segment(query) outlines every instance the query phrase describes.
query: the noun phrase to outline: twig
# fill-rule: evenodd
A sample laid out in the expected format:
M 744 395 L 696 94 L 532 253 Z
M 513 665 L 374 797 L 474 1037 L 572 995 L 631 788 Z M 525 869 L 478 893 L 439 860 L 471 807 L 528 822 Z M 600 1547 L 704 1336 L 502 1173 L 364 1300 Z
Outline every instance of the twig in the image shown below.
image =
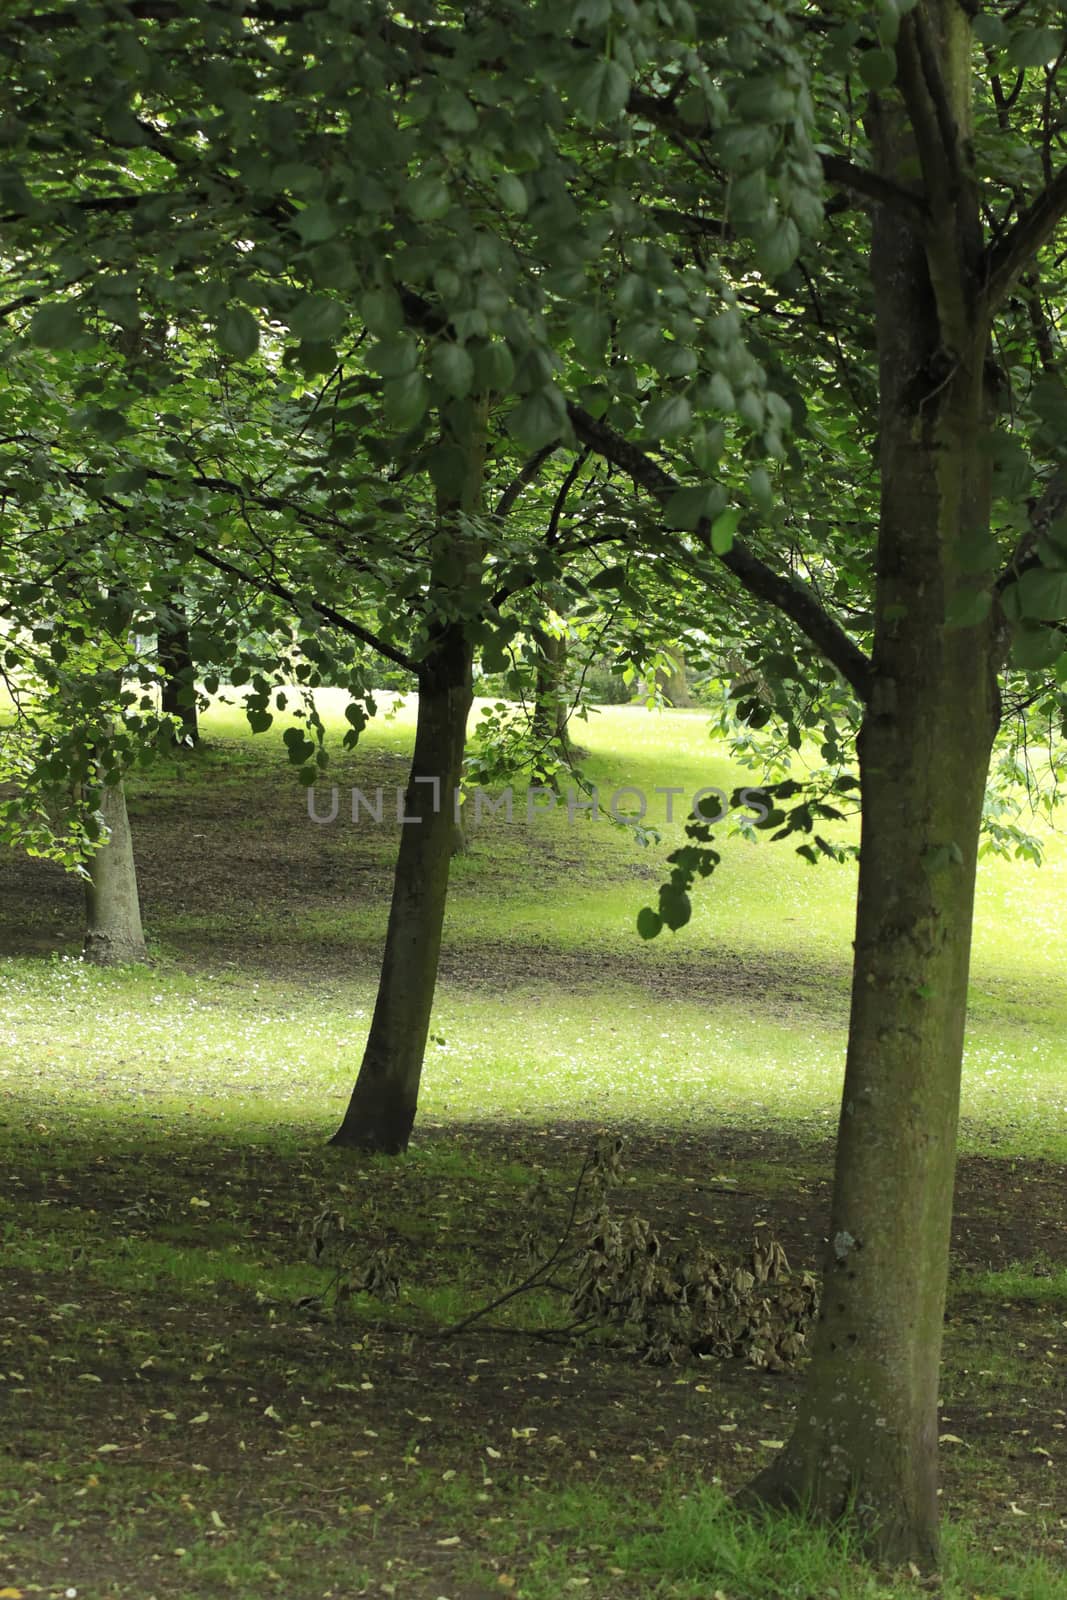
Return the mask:
M 559 1259 L 571 1235 L 584 1182 L 594 1158 L 592 1151 L 584 1158 L 573 1193 L 570 1211 L 562 1234 L 551 1255 L 534 1270 L 525 1280 L 438 1334 L 434 1337 L 442 1339 L 454 1336 L 502 1305 L 523 1293 L 544 1286 L 546 1273 Z

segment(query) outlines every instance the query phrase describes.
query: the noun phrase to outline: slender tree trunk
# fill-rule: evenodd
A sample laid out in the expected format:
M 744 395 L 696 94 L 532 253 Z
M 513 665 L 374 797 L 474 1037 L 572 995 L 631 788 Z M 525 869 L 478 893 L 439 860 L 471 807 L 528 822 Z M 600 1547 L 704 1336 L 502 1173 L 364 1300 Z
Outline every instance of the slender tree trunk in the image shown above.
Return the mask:
M 414 756 L 407 790 L 403 823 L 379 988 L 365 1054 L 344 1120 L 331 1143 L 396 1155 L 407 1147 L 414 1119 L 436 979 L 454 835 L 453 794 L 460 777 L 471 698 L 472 649 L 458 625 L 447 628 L 420 671 L 418 713 Z
M 175 743 L 196 744 L 199 737 L 194 670 L 187 617 L 179 595 L 170 606 L 173 621 L 168 627 L 161 623 L 158 632 L 158 659 L 163 678 L 161 702 L 163 712 L 179 719 L 182 733 Z
M 936 233 L 943 219 L 935 212 L 925 228 L 882 210 L 875 224 L 872 260 L 881 377 L 881 495 L 872 691 L 859 741 L 863 820 L 851 1017 L 828 1249 L 812 1359 L 794 1433 L 782 1453 L 750 1491 L 763 1502 L 800 1504 L 824 1516 L 858 1515 L 871 1548 L 886 1561 L 937 1564 L 937 1395 L 948 1258 L 975 875 L 983 792 L 998 714 L 998 646 L 994 618 L 955 627 L 967 598 L 991 583 L 991 567 L 976 575 L 974 553 L 988 543 L 990 500 L 985 326 L 977 286 L 965 270 L 977 259 L 965 192 L 950 253 Z M 898 123 L 878 126 L 875 139 L 883 172 L 905 182 L 899 163 L 909 154 Z M 966 99 L 966 77 L 943 63 L 945 80 Z M 942 267 L 954 252 L 966 269 L 952 280 Z
M 535 742 L 547 750 L 552 747 L 565 762 L 570 752 L 567 708 L 563 685 L 567 667 L 567 639 L 547 631 L 538 635 L 538 657 L 536 671 L 535 696 L 531 730 Z
M 452 853 L 454 857 L 468 854 L 470 849 L 470 841 L 467 829 L 468 809 L 466 799 L 461 795 L 459 805 L 453 809 Z
M 462 620 L 431 623 L 430 642 L 419 669 L 416 738 L 403 822 L 379 986 L 365 1053 L 345 1116 L 331 1143 L 362 1150 L 398 1154 L 406 1149 L 414 1122 L 427 1034 L 436 983 L 451 858 L 455 841 L 454 794 L 460 783 L 472 692 L 473 647 Z M 458 404 L 443 422 L 442 432 L 464 455 L 463 481 L 454 494 L 437 493 L 438 536 L 453 568 L 482 563 L 482 548 L 471 536 L 465 518 L 477 512 L 481 498 L 485 458 L 487 401 L 479 399 Z M 455 615 L 456 595 L 441 594 L 441 611 Z
M 123 784 L 103 788 L 99 809 L 107 830 L 107 837 L 89 864 L 90 877 L 86 884 L 86 907 L 87 927 L 83 950 L 84 960 L 97 965 L 113 965 L 147 960 L 141 920 L 135 864 Z

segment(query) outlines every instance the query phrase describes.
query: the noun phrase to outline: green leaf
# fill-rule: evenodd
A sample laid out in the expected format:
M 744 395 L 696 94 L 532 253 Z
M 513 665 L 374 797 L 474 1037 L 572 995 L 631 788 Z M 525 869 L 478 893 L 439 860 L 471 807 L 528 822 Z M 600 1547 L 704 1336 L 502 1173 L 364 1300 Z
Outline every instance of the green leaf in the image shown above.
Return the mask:
M 646 438 L 653 439 L 672 437 L 685 433 L 691 425 L 692 413 L 689 401 L 682 395 L 669 395 L 654 400 L 646 407 L 641 420 L 642 430 Z
M 798 225 L 790 216 L 779 221 L 774 228 L 760 238 L 756 244 L 756 261 L 760 271 L 765 277 L 774 278 L 781 276 L 793 265 L 799 253 L 800 235 Z
M 407 200 L 412 216 L 421 221 L 429 221 L 438 220 L 448 212 L 451 202 L 449 191 L 442 178 L 435 174 L 426 174 L 414 180 L 407 188 Z
M 511 173 L 503 173 L 496 178 L 497 193 L 505 210 L 515 215 L 524 215 L 528 208 L 529 200 L 525 185 L 517 176 Z
M 896 81 L 896 56 L 894 50 L 887 48 L 865 51 L 861 57 L 859 67 L 860 77 L 868 88 L 875 92 L 887 89 Z
M 1050 666 L 1060 658 L 1067 646 L 1067 639 L 1059 629 L 1036 626 L 1027 627 L 1023 625 L 1014 637 L 1012 648 L 1012 664 L 1023 670 L 1040 671 Z
M 995 432 L 990 440 L 990 451 L 994 474 L 994 492 L 1000 497 L 1011 500 L 1018 499 L 1027 493 L 1033 480 L 1034 470 L 1029 454 L 1020 439 L 1010 434 Z
M 289 761 L 294 765 L 299 766 L 313 758 L 315 753 L 316 745 L 298 728 L 291 727 L 285 730 L 282 737 L 286 747 Z
M 509 432 L 529 450 L 535 451 L 565 436 L 569 427 L 564 400 L 559 391 L 553 387 L 538 390 L 526 397 L 509 418 Z
M 78 305 L 71 302 L 59 302 L 39 308 L 34 314 L 29 325 L 29 337 L 33 344 L 42 348 L 53 349 L 70 348 L 80 337 L 84 331 Z
M 499 393 L 509 390 L 515 375 L 515 363 L 507 343 L 497 340 L 490 343 L 480 345 L 475 349 L 474 363 L 476 381 L 480 392 Z
M 287 318 L 290 329 L 299 339 L 314 342 L 326 342 L 334 340 L 341 332 L 347 320 L 346 309 L 342 303 L 325 296 L 310 294 L 302 297 L 290 310 Z
M 735 406 L 735 398 L 732 386 L 723 373 L 717 372 L 712 375 L 708 385 L 708 401 L 713 408 L 724 413 L 729 413 L 733 411 Z
M 385 416 L 392 427 L 406 431 L 420 421 L 428 406 L 430 396 L 429 385 L 421 372 L 416 370 L 386 381 L 383 387 L 383 400 Z
M 302 341 L 297 348 L 296 358 L 302 372 L 309 377 L 324 375 L 334 370 L 337 365 L 337 352 L 333 344 L 321 341 Z
M 742 513 L 739 508 L 729 508 L 716 518 L 711 528 L 711 543 L 715 555 L 724 555 L 731 550 Z
M 356 264 L 350 251 L 336 243 L 326 243 L 309 252 L 307 260 L 308 269 L 313 282 L 321 287 L 349 289 L 357 278 Z
M 260 328 L 257 320 L 246 307 L 231 304 L 220 315 L 216 324 L 216 337 L 220 348 L 239 360 L 245 360 L 254 355 L 258 349 L 260 340 Z
M 250 729 L 254 733 L 267 731 L 273 723 L 273 715 L 268 711 L 246 706 L 246 714 Z
M 777 134 L 773 128 L 762 124 L 752 125 L 743 124 L 729 126 L 718 131 L 715 137 L 714 144 L 719 160 L 732 174 L 745 174 L 767 165 L 772 158 L 777 141 Z
M 1008 36 L 1008 30 L 1002 18 L 994 12 L 984 11 L 973 18 L 972 29 L 974 38 L 980 43 L 995 46 L 1003 45 Z
M 474 375 L 474 361 L 463 346 L 453 342 L 441 342 L 435 346 L 431 360 L 431 368 L 434 379 L 449 396 L 462 399 L 471 391 Z
M 1034 383 L 1030 396 L 1031 402 L 1040 419 L 1059 434 L 1067 436 L 1067 387 L 1061 379 L 1055 376 L 1043 376 Z
M 596 591 L 612 588 L 617 589 L 628 585 L 628 575 L 625 566 L 617 565 L 600 570 L 589 579 L 587 586 L 590 590 Z
M 590 125 L 613 119 L 625 108 L 629 95 L 629 78 L 621 66 L 613 60 L 599 59 L 572 74 L 569 86 L 571 99 L 576 111 Z
M 334 238 L 340 230 L 341 222 L 335 211 L 322 201 L 315 201 L 296 214 L 293 224 L 305 244 L 319 243 Z
M 701 471 L 710 473 L 721 459 L 725 440 L 724 428 L 719 424 L 709 427 L 701 427 L 692 436 L 690 444 L 690 453 L 695 464 Z
M 1007 56 L 1014 66 L 1025 68 L 1051 65 L 1055 62 L 1063 46 L 1064 35 L 1062 30 L 1050 27 L 1022 28 L 1013 33 L 1007 47 Z
M 1024 618 L 1050 622 L 1067 620 L 1067 571 L 1051 570 L 1041 567 L 1036 567 L 1023 572 L 1016 587 L 1016 594 L 1020 615 Z
M 692 910 L 689 895 L 677 885 L 667 884 L 660 888 L 659 899 L 660 914 L 664 923 L 673 931 L 685 926 L 691 918 Z
M 72 420 L 76 425 L 88 428 L 109 442 L 114 442 L 130 431 L 131 425 L 121 411 L 97 406 L 88 406 L 75 413 Z
M 758 466 L 752 470 L 747 479 L 747 488 L 749 493 L 760 511 L 767 515 L 772 510 L 774 501 L 773 487 L 770 475 L 764 467 Z
M 668 527 L 690 531 L 695 530 L 703 520 L 712 521 L 722 511 L 725 499 L 725 490 L 716 483 L 679 488 L 669 498 L 664 509 L 664 518 Z
M 568 324 L 568 329 L 577 352 L 582 359 L 589 362 L 598 362 L 603 359 L 611 334 L 611 320 L 605 312 L 589 311 L 573 317 Z
M 467 96 L 455 89 L 448 89 L 442 97 L 440 103 L 440 115 L 444 126 L 453 132 L 461 134 L 471 133 L 477 130 L 479 123 L 477 108 Z
M 975 626 L 985 621 L 991 609 L 992 595 L 988 589 L 965 589 L 957 592 L 950 600 L 946 610 L 946 626 L 953 629 Z
M 414 370 L 418 362 L 418 346 L 414 338 L 408 333 L 401 333 L 393 337 L 387 338 L 375 345 L 370 353 L 372 369 L 387 378 L 403 376 Z
M 644 907 L 637 915 L 637 930 L 641 938 L 645 940 L 653 939 L 661 932 L 663 925 L 663 920 L 656 911 L 649 907 Z
M 464 451 L 455 443 L 439 442 L 423 459 L 435 488 L 449 501 L 455 502 L 459 500 L 468 477 L 469 465 Z M 446 587 L 461 583 L 466 571 L 462 557 L 454 548 L 439 552 L 433 560 L 434 579 Z

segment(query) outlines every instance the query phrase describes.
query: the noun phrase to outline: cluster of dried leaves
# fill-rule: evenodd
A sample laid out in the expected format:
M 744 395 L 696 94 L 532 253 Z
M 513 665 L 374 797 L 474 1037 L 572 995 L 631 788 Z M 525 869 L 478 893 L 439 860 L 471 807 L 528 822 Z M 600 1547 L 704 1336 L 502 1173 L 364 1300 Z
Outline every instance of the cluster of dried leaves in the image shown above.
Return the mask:
M 542 1171 L 531 1188 L 525 1209 L 528 1222 L 517 1251 L 530 1270 L 502 1294 L 438 1336 L 452 1336 L 524 1292 L 548 1289 L 565 1296 L 570 1321 L 554 1332 L 572 1338 L 612 1333 L 622 1345 L 650 1363 L 670 1363 L 691 1357 L 743 1360 L 755 1367 L 777 1372 L 795 1363 L 804 1352 L 807 1331 L 817 1311 L 817 1286 L 811 1273 L 792 1274 L 783 1248 L 774 1238 L 756 1239 L 744 1258 L 729 1264 L 705 1247 L 669 1254 L 648 1220 L 621 1212 L 613 1203 L 612 1193 L 622 1177 L 622 1140 L 600 1140 L 582 1164 L 559 1241 L 545 1254 L 558 1198 Z M 400 1278 L 393 1250 L 375 1249 L 354 1263 L 343 1216 L 334 1209 L 320 1211 L 306 1231 L 309 1258 L 331 1270 L 331 1278 L 322 1293 L 297 1302 L 312 1315 L 341 1314 L 354 1294 L 369 1294 L 386 1301 L 399 1298 Z
M 817 1288 L 810 1272 L 792 1277 L 784 1250 L 776 1240 L 755 1241 L 745 1261 L 730 1265 L 705 1248 L 668 1257 L 657 1234 L 643 1217 L 618 1217 L 606 1204 L 587 1221 L 577 1263 L 577 1281 L 569 1305 L 581 1325 L 614 1325 L 621 1329 L 628 1344 L 650 1362 L 671 1363 L 688 1356 L 743 1359 L 750 1365 L 775 1371 L 794 1364 L 804 1351 L 807 1331 L 817 1309 Z

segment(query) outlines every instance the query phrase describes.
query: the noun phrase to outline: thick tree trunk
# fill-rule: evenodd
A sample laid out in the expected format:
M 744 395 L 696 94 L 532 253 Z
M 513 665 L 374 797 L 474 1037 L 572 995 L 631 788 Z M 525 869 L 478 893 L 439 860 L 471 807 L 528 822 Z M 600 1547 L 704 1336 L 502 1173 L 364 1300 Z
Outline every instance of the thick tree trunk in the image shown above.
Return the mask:
M 160 625 L 157 636 L 158 660 L 163 677 L 161 703 L 163 712 L 179 719 L 182 731 L 174 743 L 196 744 L 199 736 L 194 672 L 187 617 L 179 599 L 171 605 L 172 623 L 168 626 Z
M 656 676 L 656 685 L 663 699 L 673 708 L 687 708 L 692 706 L 693 702 L 689 688 L 684 654 L 680 650 L 670 652 L 671 670 L 660 670 Z
M 145 961 L 146 951 L 141 920 L 134 854 L 122 783 L 103 789 L 99 810 L 108 831 L 105 841 L 92 858 L 85 890 L 87 926 L 83 950 L 84 960 L 97 965 L 111 965 Z
M 419 673 L 419 702 L 414 756 L 407 790 L 403 823 L 379 988 L 365 1054 L 344 1120 L 331 1142 L 352 1148 L 396 1154 L 406 1149 L 415 1116 L 424 1053 L 435 987 L 454 835 L 453 794 L 459 782 L 471 699 L 472 650 L 458 624 L 447 628 Z
M 936 232 L 944 219 L 934 215 L 924 230 L 883 209 L 875 224 L 872 260 L 881 380 L 881 495 L 873 681 L 859 742 L 863 821 L 851 1017 L 828 1249 L 812 1359 L 794 1433 L 780 1456 L 752 1487 L 764 1502 L 800 1504 L 823 1516 L 858 1515 L 873 1551 L 889 1562 L 937 1563 L 937 1395 L 948 1258 L 974 887 L 982 799 L 998 712 L 995 620 L 955 626 L 967 597 L 991 582 L 991 570 L 976 575 L 973 554 L 988 543 L 990 504 L 984 364 L 987 341 L 980 300 L 966 269 L 952 281 L 942 268 L 954 253 L 968 266 L 977 255 L 966 225 L 966 193 L 950 250 Z M 875 133 L 883 172 L 897 178 L 908 147 L 896 125 Z M 966 94 L 966 76 L 945 70 L 946 79 Z

